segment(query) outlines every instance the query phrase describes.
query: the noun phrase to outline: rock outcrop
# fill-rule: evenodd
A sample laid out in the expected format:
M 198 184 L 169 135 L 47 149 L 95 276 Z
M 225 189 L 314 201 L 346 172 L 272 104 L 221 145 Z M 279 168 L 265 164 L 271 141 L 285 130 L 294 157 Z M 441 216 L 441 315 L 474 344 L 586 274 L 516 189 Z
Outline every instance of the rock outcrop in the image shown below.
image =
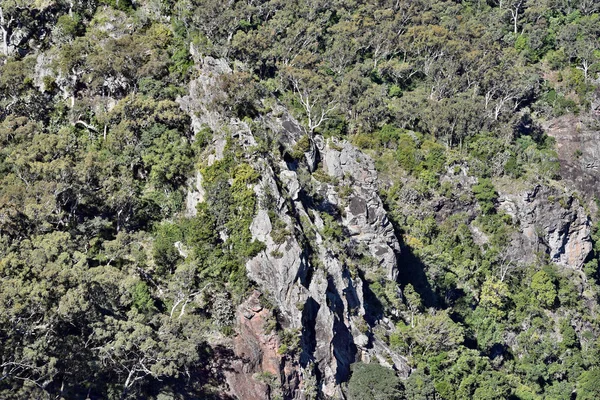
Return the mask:
M 346 142 L 325 141 L 318 136 L 315 141 L 319 149 L 323 172 L 318 179 L 310 175 L 313 194 L 299 183 L 299 175 L 309 173 L 281 160 L 273 169 L 265 160 L 261 161 L 262 183 L 255 188 L 259 199 L 267 189 L 277 205 L 275 217 L 283 222 L 290 234 L 282 244 L 272 238 L 274 221 L 270 219 L 268 209 L 259 210 L 251 227 L 253 236 L 267 245 L 266 250 L 247 263 L 248 276 L 272 296 L 281 314 L 284 327 L 301 331 L 302 352 L 300 362 L 305 374 L 317 374 L 322 385 L 321 390 L 326 396 L 341 397 L 338 385 L 348 377 L 350 364 L 359 359 L 362 354 L 376 353 L 365 320 L 364 280 L 351 270 L 343 252 L 350 248 L 374 260 L 372 267 L 393 281 L 398 274 L 396 256 L 400 247 L 377 192 L 377 179 L 373 162 L 365 155 Z M 339 217 L 334 222 L 343 232 L 346 248 L 340 250 L 326 235 L 324 217 L 332 215 Z M 300 139 L 293 134 L 302 134 L 300 129 L 288 129 L 292 117 L 286 116 L 278 129 L 290 144 Z M 403 360 L 398 357 L 395 368 L 406 369 Z
M 579 117 L 570 115 L 551 120 L 544 126 L 546 132 L 556 139 L 556 147 L 560 164 L 560 174 L 566 184 L 583 194 L 592 206 L 596 206 L 593 201 L 594 197 L 600 197 L 600 187 L 597 183 L 600 179 L 600 114 Z
M 353 191 L 345 205 L 343 223 L 352 239 L 367 246 L 372 256 L 376 259 L 379 266 L 385 268 L 388 279 L 396 280 L 398 271 L 396 255 L 400 252 L 399 242 L 388 219 L 381 200 L 377 194 L 377 175 L 373 161 L 367 156 L 347 142 L 340 143 L 332 139 L 327 141 L 323 153 L 323 167 L 328 175 L 339 180 L 347 181 Z M 334 188 L 329 186 L 327 190 L 329 200 L 335 204 L 340 201 Z
M 381 279 L 395 280 L 398 274 L 397 261 L 400 245 L 377 193 L 377 174 L 372 160 L 349 143 L 317 136 L 310 138 L 310 147 L 301 161 L 289 156 L 299 141 L 306 139 L 306 132 L 284 107 L 273 105 L 272 111 L 262 117 L 261 123 L 272 131 L 283 155 L 259 156 L 250 149 L 258 143 L 253 132 L 245 122 L 234 119 L 225 120 L 222 116 L 208 110 L 207 104 L 216 96 L 214 86 L 217 75 L 232 72 L 225 62 L 208 58 L 198 60 L 199 77 L 192 82 L 189 95 L 179 100 L 183 110 L 191 115 L 196 132 L 208 125 L 214 133 L 208 163 L 221 158 L 225 141 L 231 138 L 250 155 L 247 160 L 262 178 L 254 188 L 260 206 L 250 227 L 253 238 L 264 243 L 267 248 L 246 263 L 247 274 L 263 294 L 277 309 L 278 321 L 284 331 L 297 333 L 300 337 L 300 353 L 289 355 L 285 364 L 277 354 L 278 341 L 258 329 L 266 311 L 255 305 L 256 301 L 251 299 L 238 309 L 238 337 L 234 351 L 239 357 L 228 376 L 231 393 L 241 399 L 269 398 L 267 387 L 251 376 L 258 370 L 271 372 L 280 382 L 285 398 L 305 398 L 302 388 L 310 382 L 318 382 L 318 391 L 329 397 L 342 398 L 340 384 L 348 378 L 351 364 L 359 359 L 378 360 L 408 374 L 406 363 L 401 356 L 390 357 L 391 352 L 383 342 L 375 338 L 365 318 L 367 306 L 363 292 L 366 273 Z M 188 213 L 193 214 L 197 203 L 203 200 L 202 178 L 199 174 L 192 183 L 188 199 Z
M 518 226 L 518 231 L 514 234 L 510 247 L 510 256 L 514 262 L 530 263 L 545 253 L 551 261 L 559 265 L 575 269 L 580 269 L 592 251 L 591 230 L 591 221 L 578 199 L 554 189 L 537 185 L 533 190 L 517 195 L 501 194 L 499 200 L 500 208 L 513 218 L 513 222 Z
M 274 318 L 272 311 L 265 308 L 260 304 L 260 293 L 255 291 L 246 301 L 239 306 L 236 313 L 237 321 L 237 334 L 233 341 L 234 353 L 236 357 L 232 362 L 229 369 L 225 373 L 229 386 L 231 394 L 239 399 L 256 400 L 269 399 L 270 389 L 268 378 L 279 380 L 282 358 L 277 352 L 280 344 L 278 335 L 272 331 L 267 332 L 269 321 Z

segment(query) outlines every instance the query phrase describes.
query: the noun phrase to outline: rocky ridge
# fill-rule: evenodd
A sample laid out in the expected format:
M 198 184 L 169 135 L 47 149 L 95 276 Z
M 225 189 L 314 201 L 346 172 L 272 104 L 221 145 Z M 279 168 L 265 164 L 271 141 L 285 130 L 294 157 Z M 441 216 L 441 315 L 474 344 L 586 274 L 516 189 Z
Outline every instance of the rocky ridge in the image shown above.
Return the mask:
M 250 321 L 261 321 L 263 313 L 255 307 L 251 318 L 246 316 L 247 304 L 238 309 L 238 336 L 235 342 L 235 351 L 243 365 L 233 366 L 239 373 L 227 375 L 231 392 L 241 399 L 265 398 L 265 383 L 252 377 L 264 363 L 264 354 L 270 354 L 267 368 L 287 390 L 286 398 L 304 398 L 305 382 L 321 382 L 319 389 L 326 396 L 341 398 L 340 383 L 346 380 L 350 372 L 350 364 L 360 359 L 376 359 L 407 374 L 408 370 L 404 360 L 391 352 L 385 344 L 374 337 L 365 317 L 368 306 L 363 291 L 365 283 L 363 273 L 372 273 L 384 279 L 395 280 L 398 274 L 397 261 L 400 245 L 377 193 L 377 174 L 372 160 L 349 143 L 317 136 L 310 138 L 310 149 L 304 153 L 304 160 L 294 160 L 287 156 L 259 157 L 251 151 L 257 141 L 247 123 L 233 118 L 227 120 L 207 107 L 215 94 L 215 80 L 218 75 L 232 72 L 224 61 L 206 57 L 198 59 L 199 77 L 191 82 L 189 95 L 180 99 L 181 108 L 190 114 L 196 132 L 208 125 L 214 133 L 208 164 L 221 158 L 228 134 L 250 155 L 248 161 L 261 175 L 261 180 L 254 188 L 260 206 L 250 227 L 253 238 L 264 243 L 267 248 L 246 264 L 248 276 L 278 311 L 279 322 L 284 330 L 298 337 L 300 350 L 293 354 L 277 354 L 273 347 L 279 345 L 259 324 Z M 300 124 L 281 105 L 276 105 L 261 121 L 275 133 L 284 154 L 289 155 L 306 134 Z M 199 172 L 191 184 L 187 205 L 189 214 L 194 214 L 196 203 L 203 201 L 202 177 Z M 256 357 L 248 359 L 248 349 L 263 355 L 261 363 Z M 357 260 L 363 261 L 360 271 L 356 266 Z M 279 369 L 274 368 L 275 359 L 279 360 Z
M 260 117 L 260 123 L 273 133 L 281 155 L 271 153 L 268 157 L 254 150 L 260 140 L 247 122 L 234 118 L 226 118 L 209 105 L 217 96 L 227 96 L 217 90 L 218 75 L 233 73 L 231 68 L 224 60 L 195 56 L 199 74 L 191 83 L 189 94 L 179 100 L 182 109 L 190 115 L 195 133 L 207 126 L 215 133 L 207 153 L 207 165 L 223 157 L 227 140 L 233 140 L 244 150 L 247 160 L 260 175 L 260 181 L 254 188 L 259 206 L 250 228 L 253 239 L 265 243 L 266 249 L 246 263 L 247 274 L 260 290 L 238 308 L 236 316 L 238 334 L 233 345 L 237 357 L 227 378 L 231 394 L 238 398 L 251 399 L 271 398 L 274 394 L 273 385 L 286 398 L 304 399 L 314 389 L 331 398 L 342 398 L 340 383 L 347 380 L 352 362 L 375 360 L 399 371 L 405 376 L 411 373 L 406 361 L 372 333 L 374 325 L 385 323 L 370 318 L 369 305 L 365 295 L 366 275 L 396 281 L 398 276 L 398 258 L 400 245 L 378 194 L 378 176 L 372 159 L 346 141 L 314 135 L 310 138 L 299 122 L 280 104 L 269 104 L 270 111 Z M 538 185 L 531 189 L 516 193 L 499 193 L 498 208 L 512 218 L 515 227 L 507 251 L 507 262 L 522 265 L 535 262 L 540 256 L 569 269 L 580 270 L 592 251 L 591 222 L 581 200 L 556 188 Z M 298 348 L 291 352 L 280 352 L 281 339 L 263 326 L 273 312 L 256 304 L 261 296 L 277 311 L 277 319 L 284 331 L 298 340 Z M 187 201 L 187 214 L 193 216 L 197 203 L 206 200 L 199 171 L 191 181 Z M 307 136 L 310 142 L 300 159 L 291 156 Z M 468 190 L 477 180 L 459 181 L 459 187 Z M 265 384 L 265 372 L 275 381 Z M 309 387 L 318 381 L 319 388 Z

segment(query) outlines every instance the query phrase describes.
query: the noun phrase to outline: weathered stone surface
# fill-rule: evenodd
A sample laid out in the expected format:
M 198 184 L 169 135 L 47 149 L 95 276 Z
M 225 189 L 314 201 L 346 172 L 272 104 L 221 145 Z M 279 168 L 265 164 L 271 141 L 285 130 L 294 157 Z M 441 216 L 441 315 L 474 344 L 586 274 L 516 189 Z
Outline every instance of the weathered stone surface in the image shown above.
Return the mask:
M 568 115 L 548 121 L 544 126 L 545 131 L 556 140 L 556 148 L 560 164 L 560 174 L 565 185 L 577 190 L 585 196 L 590 206 L 595 207 L 594 197 L 600 197 L 600 160 L 600 113 L 595 114 L 578 116 Z M 600 97 L 596 97 L 595 102 L 600 104 Z
M 499 200 L 500 208 L 510 215 L 520 228 L 518 232 L 514 235 L 511 244 L 510 256 L 515 262 L 528 263 L 535 261 L 536 254 L 541 252 L 549 255 L 551 261 L 563 266 L 575 269 L 580 269 L 592 250 L 591 233 L 591 223 L 587 214 L 577 199 L 553 189 L 537 185 L 534 189 L 518 195 L 501 194 Z
M 238 327 L 234 353 L 242 359 L 232 362 L 232 371 L 227 375 L 232 394 L 240 399 L 269 398 L 265 386 L 251 377 L 254 371 L 268 371 L 276 375 L 282 384 L 284 398 L 304 399 L 301 389 L 306 383 L 302 380 L 319 376 L 319 391 L 330 398 L 343 398 L 340 385 L 348 378 L 351 364 L 368 352 L 375 360 L 379 351 L 386 353 L 381 359 L 389 359 L 389 351 L 383 342 L 372 347 L 373 334 L 364 330 L 365 304 L 362 279 L 351 272 L 342 255 L 346 251 L 341 243 L 334 243 L 321 235 L 327 226 L 322 217 L 327 212 L 348 236 L 350 246 L 377 260 L 376 268 L 383 271 L 391 280 L 397 277 L 397 255 L 400 247 L 377 192 L 377 175 L 372 160 L 347 142 L 326 141 L 318 135 L 311 139 L 311 148 L 304 163 L 276 158 L 260 158 L 250 151 L 247 160 L 260 175 L 260 182 L 254 186 L 258 208 L 250 227 L 253 239 L 263 242 L 267 248 L 246 263 L 247 275 L 278 310 L 278 320 L 282 327 L 300 332 L 301 353 L 293 360 L 276 358 L 276 339 L 259 329 L 269 310 L 257 307 L 252 297 L 237 310 Z M 201 67 L 197 79 L 191 84 L 190 95 L 179 99 L 182 108 L 195 118 L 194 130 L 208 124 L 215 134 L 206 156 L 208 163 L 223 156 L 226 131 L 238 145 L 248 149 L 257 144 L 253 134 L 246 123 L 234 119 L 225 120 L 222 115 L 210 115 L 206 106 L 216 94 L 208 91 L 218 74 L 230 72 L 229 66 L 206 56 L 197 60 Z M 273 132 L 280 146 L 290 151 L 306 132 L 282 106 L 274 105 L 272 113 L 262 117 L 262 122 Z M 196 181 L 197 186 L 188 196 L 188 212 L 204 199 L 200 176 Z M 309 173 L 321 167 L 332 179 L 317 179 Z M 397 369 L 407 365 L 401 357 L 396 356 Z M 352 188 L 351 195 L 342 193 L 340 184 Z M 272 238 L 275 225 L 278 230 L 277 242 Z M 288 234 L 282 238 L 281 225 Z
M 234 353 L 236 357 L 231 366 L 231 370 L 226 370 L 225 374 L 231 394 L 239 399 L 258 400 L 270 399 L 268 385 L 256 378 L 257 373 L 266 372 L 273 375 L 276 379 L 280 379 L 280 371 L 282 362 L 281 357 L 277 352 L 280 344 L 278 336 L 273 332 L 266 332 L 265 327 L 269 319 L 273 317 L 271 311 L 264 308 L 260 305 L 260 292 L 255 291 L 248 300 L 239 306 L 237 312 L 237 334 L 234 340 Z
M 268 249 L 247 263 L 248 275 L 275 300 L 284 322 L 289 328 L 302 329 L 300 365 L 307 368 L 312 362 L 319 371 L 321 392 L 328 397 L 341 398 L 340 383 L 349 377 L 350 365 L 357 360 L 359 346 L 366 349 L 370 343 L 369 335 L 362 334 L 356 325 L 365 315 L 362 279 L 351 276 L 347 267 L 327 246 L 320 233 L 325 226 L 318 209 L 309 209 L 315 206 L 326 209 L 330 206 L 307 203 L 300 193 L 302 189 L 296 172 L 288 169 L 288 165 L 281 163 L 278 178 L 271 168 L 261 165 L 262 182 L 255 188 L 260 199 L 263 188 L 268 187 L 280 207 L 276 218 L 281 218 L 295 234 L 289 236 L 284 244 L 276 244 L 270 236 L 270 224 L 266 210 L 259 210 L 252 224 L 252 236 L 265 243 Z M 331 144 L 317 137 L 324 169 L 329 175 L 338 179 L 347 179 L 354 189 L 350 198 L 342 199 L 335 184 L 320 182 L 328 202 L 335 206 L 343 206 L 345 216 L 339 221 L 357 244 L 363 243 L 391 280 L 397 276 L 396 254 L 399 250 L 399 243 L 388 220 L 377 190 L 376 172 L 372 160 L 346 142 Z M 282 130 L 287 141 L 294 143 L 302 133 L 287 115 L 280 126 L 271 121 L 273 127 Z M 310 249 L 303 248 L 296 235 L 306 229 L 312 230 L 316 240 Z M 317 268 L 309 261 L 308 252 L 315 253 L 322 266 Z M 301 221 L 310 221 L 311 226 L 299 225 Z M 294 205 L 291 210 L 286 204 Z M 377 348 L 385 348 L 384 343 Z
M 323 152 L 323 169 L 331 176 L 337 178 L 346 177 L 352 186 L 352 194 L 348 200 L 345 209 L 345 216 L 342 221 L 350 234 L 357 242 L 366 244 L 372 255 L 386 272 L 389 279 L 395 280 L 397 276 L 397 255 L 400 251 L 400 246 L 382 202 L 377 193 L 377 175 L 373 161 L 366 155 L 347 142 L 337 142 L 330 138 L 327 142 Z M 336 201 L 333 196 L 332 200 Z
M 320 159 L 320 154 L 315 142 L 314 139 L 310 141 L 310 146 L 309 151 L 305 152 L 304 154 L 307 164 L 308 168 L 310 172 L 314 172 L 317 168 L 318 163 Z
M 362 347 L 366 347 L 369 343 L 369 339 L 366 335 L 362 334 L 360 334 L 354 338 L 354 342 L 357 346 Z
M 290 198 L 295 201 L 298 200 L 298 197 L 300 189 L 300 185 L 298 181 L 297 174 L 293 171 L 285 170 L 281 172 L 280 177 L 283 183 L 286 187 L 288 191 Z
M 196 134 L 203 126 L 207 126 L 214 131 L 218 131 L 222 127 L 225 122 L 222 116 L 210 106 L 217 96 L 224 94 L 215 89 L 219 75 L 233 72 L 225 60 L 212 58 L 207 56 L 195 60 L 201 72 L 196 79 L 192 80 L 189 85 L 189 93 L 177 99 L 183 111 L 190 115 L 192 122 L 192 127 Z
M 194 216 L 198 213 L 196 208 L 198 204 L 204 202 L 206 194 L 202 184 L 203 180 L 202 174 L 198 171 L 195 178 L 191 180 L 190 184 L 191 188 L 187 193 L 186 200 L 186 216 Z

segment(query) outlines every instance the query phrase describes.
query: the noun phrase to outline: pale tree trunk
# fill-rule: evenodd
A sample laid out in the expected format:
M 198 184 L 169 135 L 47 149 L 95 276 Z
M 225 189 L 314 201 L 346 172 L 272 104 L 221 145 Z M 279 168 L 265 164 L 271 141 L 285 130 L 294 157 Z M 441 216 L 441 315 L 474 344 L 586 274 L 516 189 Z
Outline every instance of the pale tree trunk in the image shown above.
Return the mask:
M 300 84 L 297 79 L 292 79 L 292 83 L 294 87 L 294 90 L 298 96 L 299 100 L 303 107 L 307 115 L 307 119 L 308 131 L 312 139 L 315 130 L 324 122 L 328 119 L 328 115 L 337 108 L 337 104 L 328 103 L 327 105 L 319 105 L 321 99 L 317 96 L 311 98 L 311 94 L 308 92 L 301 89 Z
M 584 81 L 587 82 L 588 80 L 588 73 L 590 65 L 589 64 L 587 59 L 583 59 L 581 62 L 581 70 L 583 70 L 584 74 Z
M 513 20 L 514 34 L 517 34 L 518 30 L 518 21 L 519 11 L 521 7 L 523 1 L 519 1 L 514 4 L 514 6 L 510 10 L 512 17 Z
M 0 29 L 2 33 L 2 50 L 4 55 L 8 57 L 8 25 L 6 21 L 2 7 L 0 7 Z

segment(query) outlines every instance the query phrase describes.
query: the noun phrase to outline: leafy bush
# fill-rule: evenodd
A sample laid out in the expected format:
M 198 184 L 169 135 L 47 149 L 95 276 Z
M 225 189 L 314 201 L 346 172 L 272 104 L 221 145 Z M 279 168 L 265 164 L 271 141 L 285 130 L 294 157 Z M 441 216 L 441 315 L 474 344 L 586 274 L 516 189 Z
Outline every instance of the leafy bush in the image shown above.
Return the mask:
M 557 291 L 553 277 L 544 270 L 540 270 L 532 276 L 531 287 L 535 294 L 537 299 L 543 307 L 548 308 L 552 308 L 557 300 Z
M 403 398 L 402 387 L 399 379 L 396 375 L 393 370 L 382 366 L 377 363 L 363 364 L 365 363 L 357 363 L 352 365 L 352 374 L 348 383 L 347 390 L 347 395 L 350 400 L 377 400 L 381 399 L 392 400 Z
M 472 186 L 472 190 L 479 204 L 484 215 L 495 213 L 495 203 L 498 197 L 493 184 L 492 184 L 491 180 L 484 178 L 480 178 L 477 185 Z

